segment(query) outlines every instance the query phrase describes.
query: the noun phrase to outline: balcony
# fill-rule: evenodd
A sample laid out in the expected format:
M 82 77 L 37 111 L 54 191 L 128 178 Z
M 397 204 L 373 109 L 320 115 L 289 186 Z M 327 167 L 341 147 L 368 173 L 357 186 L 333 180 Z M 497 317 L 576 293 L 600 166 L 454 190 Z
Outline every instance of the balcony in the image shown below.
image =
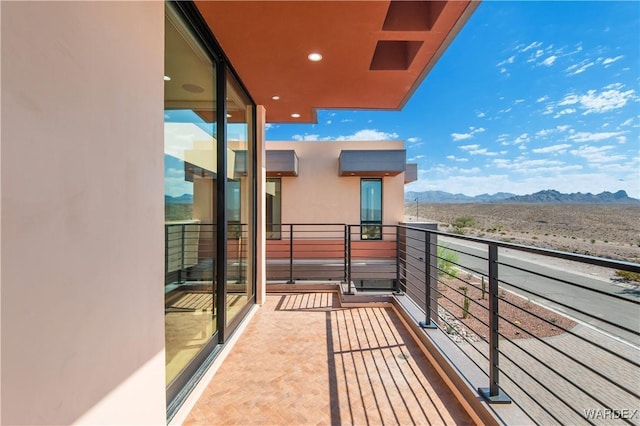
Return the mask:
M 195 402 L 181 415 L 186 424 L 307 424 L 311 423 L 382 424 L 432 423 L 437 424 L 638 424 L 640 401 L 640 291 L 637 285 L 617 279 L 615 271 L 640 272 L 640 265 L 444 233 L 419 225 L 379 226 L 377 240 L 366 240 L 372 230 L 345 224 L 279 224 L 279 239 L 267 242 L 268 299 L 263 307 L 256 310 L 225 359 L 220 357 L 215 376 L 192 396 Z M 589 266 L 590 274 L 579 272 Z

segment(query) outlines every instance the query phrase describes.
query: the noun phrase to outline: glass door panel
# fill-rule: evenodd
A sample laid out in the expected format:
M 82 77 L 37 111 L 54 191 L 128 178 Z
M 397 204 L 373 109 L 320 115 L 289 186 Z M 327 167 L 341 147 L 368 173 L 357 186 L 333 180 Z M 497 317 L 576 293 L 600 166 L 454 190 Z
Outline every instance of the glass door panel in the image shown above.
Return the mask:
M 167 386 L 184 371 L 216 333 L 216 320 L 214 283 L 215 271 L 215 182 L 218 177 L 216 171 L 216 118 L 215 66 L 175 13 L 168 6 L 165 21 L 164 177 L 165 183 L 165 305 L 166 379 Z
M 232 321 L 253 296 L 252 272 L 253 258 L 252 250 L 253 220 L 254 211 L 252 194 L 253 190 L 253 146 L 251 133 L 253 112 L 249 100 L 240 86 L 230 75 L 227 79 L 226 91 L 227 123 L 228 162 L 227 199 L 227 227 L 228 231 L 227 240 L 227 325 Z

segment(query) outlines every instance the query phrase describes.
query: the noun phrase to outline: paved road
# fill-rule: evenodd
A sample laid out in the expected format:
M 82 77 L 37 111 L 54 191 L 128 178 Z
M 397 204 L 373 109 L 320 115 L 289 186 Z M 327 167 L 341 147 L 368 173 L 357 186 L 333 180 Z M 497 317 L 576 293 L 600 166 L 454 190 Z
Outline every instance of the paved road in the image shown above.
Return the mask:
M 505 264 L 499 266 L 499 276 L 501 281 L 512 284 L 526 291 L 501 283 L 502 287 L 525 296 L 538 303 L 556 310 L 640 347 L 640 336 L 631 333 L 601 321 L 597 318 L 602 318 L 640 333 L 640 308 L 636 304 L 599 294 L 587 289 L 595 289 L 611 294 L 621 295 L 629 300 L 640 300 L 640 290 L 631 288 L 566 269 L 561 269 L 541 263 L 532 255 L 522 252 L 516 253 L 512 250 L 499 249 L 499 262 Z M 470 242 L 450 239 L 446 237 L 439 237 L 439 244 L 445 245 L 451 249 L 460 251 L 458 262 L 483 273 L 487 272 L 487 262 L 467 254 L 487 257 L 487 250 L 485 246 Z M 515 269 L 505 265 L 510 265 L 578 284 L 588 288 L 584 289 Z M 539 294 L 560 303 L 555 303 L 526 292 L 528 290 Z M 596 319 L 580 313 L 573 309 L 593 314 Z

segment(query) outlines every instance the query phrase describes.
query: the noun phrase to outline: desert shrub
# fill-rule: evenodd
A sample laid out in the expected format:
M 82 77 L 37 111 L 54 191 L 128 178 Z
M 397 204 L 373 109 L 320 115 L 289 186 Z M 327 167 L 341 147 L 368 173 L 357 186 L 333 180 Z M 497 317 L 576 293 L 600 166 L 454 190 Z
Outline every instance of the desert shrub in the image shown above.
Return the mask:
M 638 282 L 640 282 L 640 273 L 628 271 L 619 270 L 614 274 L 618 277 L 623 279 L 627 281 Z
M 475 226 L 476 222 L 475 219 L 465 216 L 464 217 L 460 217 L 456 218 L 453 222 L 453 226 L 457 228 L 471 227 Z
M 458 271 L 455 267 L 454 263 L 458 263 L 459 257 L 457 253 L 449 249 L 445 246 L 438 246 L 437 251 L 437 259 L 438 277 L 445 275 L 452 277 L 456 277 Z

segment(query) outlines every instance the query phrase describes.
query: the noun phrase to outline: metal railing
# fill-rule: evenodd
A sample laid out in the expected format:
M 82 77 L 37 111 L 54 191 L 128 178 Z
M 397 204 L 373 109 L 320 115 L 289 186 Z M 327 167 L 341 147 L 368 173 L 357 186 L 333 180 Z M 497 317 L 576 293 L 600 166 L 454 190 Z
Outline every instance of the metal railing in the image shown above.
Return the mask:
M 622 424 L 639 424 L 640 388 L 640 287 L 615 280 L 615 271 L 640 272 L 640 264 L 610 260 L 440 232 L 434 229 L 402 225 L 284 224 L 277 227 L 280 239 L 267 241 L 267 279 L 292 283 L 307 280 L 334 280 L 348 283 L 347 290 L 373 288 L 395 290 L 411 300 L 424 314 L 423 327 L 448 338 L 466 358 L 465 366 L 475 368 L 486 378 L 477 393 L 491 403 L 514 403 L 537 424 L 597 424 L 604 419 Z M 599 269 L 603 277 L 580 271 L 586 267 Z
M 298 281 L 327 280 L 349 283 L 349 293 L 356 289 L 393 289 L 397 281 L 397 227 L 393 225 L 374 225 L 316 224 L 299 223 L 270 225 L 266 228 L 273 230 L 271 235 L 276 236 L 267 240 L 266 249 L 267 264 L 266 268 L 267 280 L 294 283 Z
M 640 414 L 636 410 L 640 405 L 640 288 L 610 279 L 616 270 L 640 273 L 640 265 L 451 234 L 400 225 L 401 243 L 399 247 L 400 289 L 424 311 L 426 317 L 421 326 L 441 329 L 487 378 L 487 385 L 477 391 L 491 403 L 514 402 L 538 424 L 596 424 L 604 420 L 638 425 Z M 599 268 L 609 279 L 598 279 L 578 271 L 586 266 Z
M 215 224 L 193 220 L 165 224 L 165 285 L 201 282 L 213 282 L 215 274 L 216 242 L 216 228 Z M 227 277 L 229 281 L 246 282 L 248 245 L 248 228 L 247 224 L 229 223 L 227 227 Z

